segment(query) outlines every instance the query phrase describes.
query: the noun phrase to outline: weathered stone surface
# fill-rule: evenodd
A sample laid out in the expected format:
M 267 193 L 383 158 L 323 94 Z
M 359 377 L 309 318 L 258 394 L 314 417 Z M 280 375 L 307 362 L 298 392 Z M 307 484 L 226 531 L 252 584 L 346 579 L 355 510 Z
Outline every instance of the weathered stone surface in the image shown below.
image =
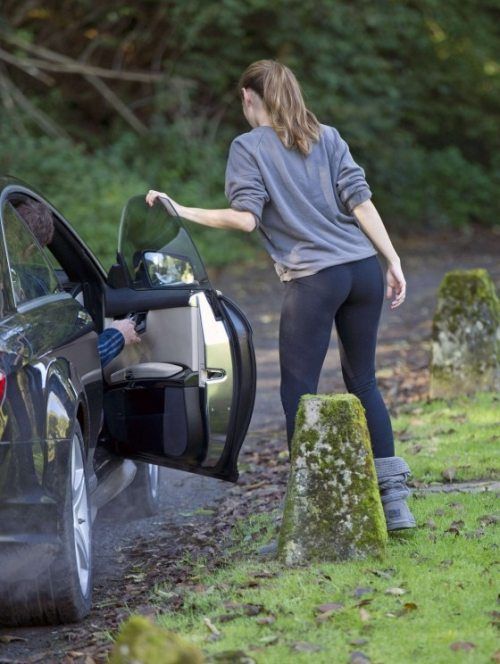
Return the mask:
M 387 537 L 386 524 L 380 499 L 364 410 L 358 398 L 351 394 L 302 396 L 297 415 L 295 432 L 292 444 L 291 467 L 278 546 L 278 557 L 288 566 L 310 561 L 338 561 L 383 553 Z
M 160 627 L 143 617 L 135 615 L 128 619 L 121 627 L 109 659 L 109 664 L 201 664 L 205 661 L 202 652 L 197 648 L 185 642 L 176 634 Z
M 495 291 L 495 287 L 487 271 L 483 269 L 465 271 L 459 270 L 448 272 L 443 279 L 438 290 L 438 299 L 432 327 L 432 348 L 430 394 L 430 398 L 449 398 L 482 390 L 500 389 L 500 304 Z

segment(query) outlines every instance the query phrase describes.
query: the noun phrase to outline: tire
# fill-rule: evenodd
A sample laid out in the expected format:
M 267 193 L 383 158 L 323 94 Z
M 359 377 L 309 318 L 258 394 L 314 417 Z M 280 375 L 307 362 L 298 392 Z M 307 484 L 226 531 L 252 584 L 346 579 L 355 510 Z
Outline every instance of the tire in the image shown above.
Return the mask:
M 155 465 L 136 461 L 137 471 L 132 483 L 123 490 L 109 505 L 110 509 L 113 514 L 119 514 L 121 520 L 139 519 L 149 517 L 158 513 L 160 505 L 160 490 L 159 467 Z
M 35 578 L 11 584 L 1 583 L 0 588 L 0 624 L 13 626 L 18 625 L 29 625 L 56 624 L 80 621 L 90 612 L 92 596 L 92 528 L 90 501 L 85 465 L 85 451 L 82 434 L 79 424 L 75 423 L 73 436 L 71 442 L 69 468 L 66 478 L 66 487 L 59 507 L 58 532 L 60 544 L 55 560 Z

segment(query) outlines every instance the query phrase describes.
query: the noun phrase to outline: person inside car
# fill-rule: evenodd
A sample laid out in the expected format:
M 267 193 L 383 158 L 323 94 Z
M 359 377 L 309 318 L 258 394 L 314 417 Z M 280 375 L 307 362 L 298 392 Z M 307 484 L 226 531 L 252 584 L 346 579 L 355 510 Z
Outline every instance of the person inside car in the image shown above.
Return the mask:
M 103 368 L 122 351 L 125 345 L 140 342 L 140 336 L 136 333 L 133 321 L 129 318 L 113 321 L 108 328 L 99 334 L 98 341 L 98 348 L 101 364 Z M 41 247 L 46 247 L 51 243 L 54 233 L 54 220 L 51 212 L 45 205 L 33 200 L 27 200 L 17 205 L 16 210 L 28 227 Z M 22 269 L 17 268 L 15 287 L 20 288 L 30 299 L 47 294 L 44 283 L 36 278 L 31 271 L 24 273 Z

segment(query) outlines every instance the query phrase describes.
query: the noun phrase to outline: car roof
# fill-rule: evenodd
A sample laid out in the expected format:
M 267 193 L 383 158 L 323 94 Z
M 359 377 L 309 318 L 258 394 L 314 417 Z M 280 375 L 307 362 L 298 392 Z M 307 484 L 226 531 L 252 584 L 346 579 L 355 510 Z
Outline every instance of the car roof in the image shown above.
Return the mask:
M 35 188 L 18 178 L 7 174 L 0 174 L 0 201 L 6 193 L 11 189 L 20 193 L 25 193 L 29 195 L 33 194 L 51 209 L 56 215 L 59 221 L 63 223 L 66 230 L 71 234 L 78 244 L 82 246 L 89 257 L 95 264 L 96 268 L 101 272 L 101 276 L 106 280 L 106 273 L 98 258 L 94 254 L 85 241 L 79 235 L 74 228 L 55 206 L 54 206 Z

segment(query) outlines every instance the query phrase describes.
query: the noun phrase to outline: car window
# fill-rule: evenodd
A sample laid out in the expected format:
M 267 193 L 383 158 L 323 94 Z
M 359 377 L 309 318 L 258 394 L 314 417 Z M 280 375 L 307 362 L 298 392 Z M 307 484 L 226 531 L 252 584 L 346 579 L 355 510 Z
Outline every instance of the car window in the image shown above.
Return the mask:
M 58 292 L 61 290 L 56 276 L 44 253 L 43 249 L 11 203 L 7 202 L 3 208 L 2 215 L 11 277 L 15 301 L 18 304 Z

